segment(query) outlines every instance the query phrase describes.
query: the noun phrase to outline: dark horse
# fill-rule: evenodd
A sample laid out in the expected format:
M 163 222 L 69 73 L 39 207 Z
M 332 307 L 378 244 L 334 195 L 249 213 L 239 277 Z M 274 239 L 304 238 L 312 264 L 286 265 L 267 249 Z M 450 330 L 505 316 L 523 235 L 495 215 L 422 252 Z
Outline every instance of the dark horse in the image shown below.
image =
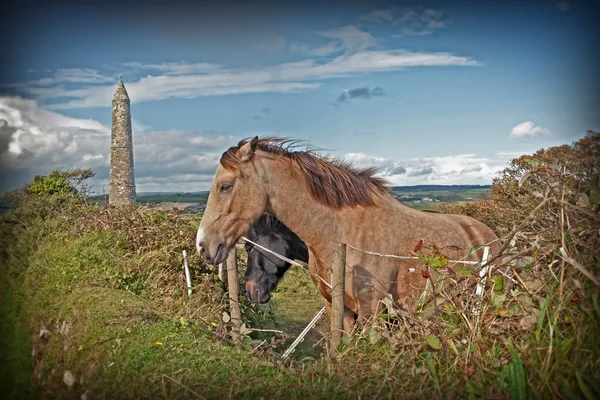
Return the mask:
M 248 300 L 255 303 L 267 303 L 270 299 L 270 295 L 289 268 L 290 264 L 259 248 L 246 241 L 245 247 L 248 257 L 245 278 L 245 295 Z M 247 233 L 247 238 L 264 247 L 288 258 L 308 262 L 308 249 L 304 242 L 280 221 L 272 215 L 264 214 L 256 223 L 252 225 Z

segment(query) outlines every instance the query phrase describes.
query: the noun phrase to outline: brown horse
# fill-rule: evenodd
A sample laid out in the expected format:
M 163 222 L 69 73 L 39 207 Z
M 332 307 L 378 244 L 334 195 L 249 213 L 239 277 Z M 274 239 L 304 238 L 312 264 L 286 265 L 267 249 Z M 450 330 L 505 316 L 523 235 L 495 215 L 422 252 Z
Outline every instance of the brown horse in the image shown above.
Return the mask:
M 341 161 L 320 156 L 311 151 L 296 151 L 292 141 L 278 138 L 262 138 L 254 137 L 228 149 L 222 156 L 211 189 L 206 210 L 199 226 L 197 237 L 197 249 L 208 263 L 218 264 L 225 260 L 229 250 L 254 222 L 267 212 L 275 216 L 304 241 L 309 248 L 309 267 L 314 282 L 324 299 L 329 312 L 331 304 L 331 290 L 324 282 L 329 282 L 333 252 L 339 242 L 372 252 L 408 256 L 419 242 L 445 249 L 444 255 L 455 260 L 464 259 L 480 261 L 482 252 L 479 248 L 466 257 L 468 250 L 478 245 L 490 244 L 492 256 L 496 254 L 501 247 L 497 237 L 485 224 L 467 216 L 420 212 L 403 205 L 390 195 L 383 180 L 374 176 L 375 169 L 356 169 Z M 345 327 L 348 332 L 353 328 L 355 313 L 360 323 L 384 308 L 380 301 L 387 293 L 408 305 L 410 299 L 423 290 L 426 283 L 420 272 L 418 260 L 385 258 L 363 252 L 349 247 L 346 255 Z

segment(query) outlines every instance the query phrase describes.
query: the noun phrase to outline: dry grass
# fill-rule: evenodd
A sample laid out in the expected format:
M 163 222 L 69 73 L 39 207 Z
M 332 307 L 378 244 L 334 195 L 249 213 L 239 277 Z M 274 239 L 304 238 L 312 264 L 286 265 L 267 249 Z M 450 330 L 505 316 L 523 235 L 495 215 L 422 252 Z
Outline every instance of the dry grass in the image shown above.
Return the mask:
M 0 217 L 0 230 L 3 288 L 0 349 L 14 368 L 2 368 L 0 375 L 11 379 L 2 389 L 11 399 L 37 394 L 45 398 L 72 398 L 86 392 L 94 397 L 127 398 L 227 398 L 458 398 L 520 399 L 525 398 L 596 398 L 600 396 L 600 348 L 596 337 L 600 324 L 600 302 L 597 281 L 600 274 L 600 226 L 598 181 L 585 180 L 598 164 L 580 163 L 573 169 L 548 163 L 523 162 L 519 174 L 496 184 L 491 200 L 444 207 L 448 210 L 475 215 L 487 222 L 506 239 L 506 250 L 487 282 L 479 316 L 473 313 L 476 270 L 452 270 L 428 257 L 424 262 L 441 274 L 427 305 L 418 304 L 416 313 L 398 304 L 389 302 L 387 310 L 345 338 L 336 358 L 305 357 L 306 352 L 280 365 L 280 355 L 292 339 L 286 334 L 259 331 L 246 334 L 242 347 L 234 347 L 229 340 L 230 325 L 222 313 L 227 310 L 226 292 L 213 267 L 204 264 L 192 247 L 198 220 L 174 210 L 168 212 L 135 208 L 127 210 L 94 206 L 67 191 L 67 195 L 38 196 L 24 195 L 19 208 Z M 245 325 L 261 329 L 288 330 L 277 322 L 287 314 L 294 322 L 299 315 L 311 316 L 297 299 L 315 294 L 300 285 L 310 283 L 309 278 L 295 275 L 295 280 L 284 280 L 278 306 L 257 308 L 240 297 Z M 181 262 L 181 251 L 187 248 L 196 286 L 192 297 L 187 297 Z M 63 373 L 69 369 L 78 379 L 70 391 L 63 382 Z M 42 325 L 51 332 L 50 340 L 39 337 Z M 515 198 L 524 206 L 511 214 Z M 584 146 L 589 153 L 598 138 Z

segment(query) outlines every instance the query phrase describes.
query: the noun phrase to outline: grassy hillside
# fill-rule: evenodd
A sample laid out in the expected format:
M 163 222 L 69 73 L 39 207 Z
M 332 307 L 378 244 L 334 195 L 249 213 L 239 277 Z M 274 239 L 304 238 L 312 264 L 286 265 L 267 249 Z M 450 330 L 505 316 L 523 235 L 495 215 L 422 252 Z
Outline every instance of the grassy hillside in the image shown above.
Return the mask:
M 499 398 L 600 398 L 600 348 L 597 337 L 600 324 L 599 274 L 600 184 L 587 182 L 587 164 L 561 173 L 546 164 L 523 163 L 521 185 L 515 177 L 494 185 L 490 199 L 452 205 L 447 211 L 475 215 L 507 238 L 506 256 L 500 262 L 502 275 L 493 274 L 486 287 L 479 317 L 473 313 L 475 284 L 479 281 L 476 269 L 451 266 L 424 250 L 422 276 L 436 275 L 435 292 L 426 292 L 428 302 L 401 305 L 389 302 L 387 310 L 345 338 L 336 358 L 327 358 L 328 319 L 324 318 L 288 361 L 282 362 L 281 354 L 323 304 L 304 271 L 291 270 L 267 306 L 255 306 L 240 297 L 244 322 L 250 329 L 240 347 L 231 344 L 227 294 L 213 267 L 204 264 L 193 248 L 199 217 L 174 211 L 119 209 L 91 203 L 78 193 L 76 171 L 44 177 L 10 196 L 16 208 L 0 215 L 0 391 L 7 399 L 128 398 L 339 398 Z M 181 252 L 187 249 L 195 286 L 191 298 L 186 295 Z M 241 252 L 240 270 L 243 274 L 245 255 Z M 570 185 L 575 178 L 580 186 Z
M 38 395 L 44 398 L 71 398 L 87 392 L 91 397 L 130 398 L 152 398 L 162 396 L 177 398 L 195 397 L 194 392 L 202 393 L 203 398 L 279 396 L 284 397 L 338 396 L 346 390 L 341 382 L 312 384 L 310 377 L 295 370 L 280 369 L 273 361 L 272 346 L 277 346 L 277 335 L 270 334 L 276 340 L 252 351 L 263 338 L 238 349 L 230 344 L 222 313 L 227 309 L 226 294 L 213 269 L 205 265 L 190 251 L 196 291 L 190 299 L 186 296 L 179 254 L 182 249 L 192 250 L 195 220 L 173 213 L 156 212 L 140 213 L 133 210 L 121 214 L 115 209 L 78 205 L 65 214 L 61 211 L 22 229 L 13 246 L 3 257 L 2 282 L 10 288 L 3 291 L 2 314 L 2 388 L 7 397 L 17 399 Z M 261 322 L 266 326 L 275 326 L 271 312 L 250 306 L 241 298 L 248 326 Z M 77 381 L 69 388 L 64 382 L 67 370 Z M 3 220 L 4 233 L 16 219 Z

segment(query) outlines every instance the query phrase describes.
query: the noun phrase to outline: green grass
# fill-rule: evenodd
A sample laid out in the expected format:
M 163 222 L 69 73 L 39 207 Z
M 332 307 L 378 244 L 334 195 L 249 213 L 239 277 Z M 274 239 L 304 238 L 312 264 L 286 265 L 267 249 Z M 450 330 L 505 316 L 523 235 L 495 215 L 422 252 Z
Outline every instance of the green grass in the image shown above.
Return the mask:
M 240 298 L 245 323 L 252 328 L 285 331 L 283 335 L 271 332 L 253 332 L 242 346 L 234 346 L 228 341 L 230 325 L 221 318 L 228 305 L 223 283 L 217 281 L 215 267 L 204 265 L 193 250 L 193 237 L 199 219 L 174 213 L 129 211 L 86 206 L 81 209 L 73 207 L 40 219 L 36 210 L 13 210 L 3 216 L 0 234 L 2 261 L 0 288 L 0 337 L 2 392 L 5 398 L 75 398 L 88 391 L 92 398 L 278 398 L 485 398 L 505 396 L 512 398 L 595 398 L 599 396 L 597 332 L 600 327 L 600 302 L 587 280 L 568 286 L 561 300 L 558 284 L 543 280 L 538 266 L 524 266 L 518 273 L 530 291 L 517 284 L 509 298 L 489 290 L 481 320 L 468 313 L 471 289 L 446 281 L 436 289 L 452 300 L 440 307 L 440 315 L 430 314 L 428 318 L 399 309 L 397 315 L 376 317 L 343 342 L 337 359 L 323 358 L 323 336 L 329 329 L 329 316 L 324 316 L 287 363 L 278 364 L 281 354 L 324 304 L 307 274 L 293 266 L 275 292 L 269 305 L 255 306 Z M 191 298 L 186 296 L 180 254 L 187 247 L 194 274 L 194 292 Z M 71 390 L 62 381 L 66 370 L 77 378 Z M 38 335 L 43 325 L 52 333 L 47 343 Z M 571 273 L 568 279 L 582 279 Z M 32 364 L 32 349 L 37 355 Z M 243 274 L 243 251 L 240 263 Z
M 292 343 L 296 336 L 300 334 L 310 320 L 317 314 L 324 304 L 320 295 L 306 271 L 302 270 L 298 267 L 292 266 L 273 293 L 272 298 L 266 307 L 273 313 L 273 328 L 282 330 L 293 336 L 281 346 L 281 354 Z M 327 334 L 330 326 L 328 314 L 322 316 L 313 329 L 309 332 L 305 338 L 296 348 L 293 354 L 294 358 L 299 360 L 307 357 L 318 358 L 323 354 L 324 350 L 323 334 Z
M 30 354 L 31 350 L 29 341 L 31 332 L 22 322 L 21 316 L 24 300 L 22 294 L 15 286 L 11 285 L 5 274 L 0 273 L 0 393 L 3 393 L 3 397 L 9 399 L 35 398 L 36 391 L 33 382 L 33 374 L 31 366 Z
M 231 394 L 247 398 L 288 393 L 292 396 L 309 396 L 314 388 L 290 389 L 299 378 L 293 374 L 284 374 L 275 364 L 253 356 L 246 350 L 233 347 L 216 339 L 211 321 L 216 317 L 209 313 L 195 315 L 185 312 L 187 300 L 181 295 L 177 300 L 182 305 L 173 313 L 147 289 L 153 283 L 145 282 L 138 297 L 120 281 L 121 273 L 132 260 L 123 260 L 119 251 L 120 234 L 111 232 L 97 232 L 77 238 L 50 237 L 30 258 L 31 264 L 25 273 L 21 293 L 15 295 L 15 290 L 3 290 L 3 306 L 13 306 L 13 313 L 3 310 L 3 349 L 10 349 L 6 365 L 12 366 L 2 375 L 12 382 L 10 398 L 20 398 L 34 388 L 30 381 L 31 371 L 27 341 L 32 336 L 18 329 L 24 316 L 30 331 L 38 332 L 43 325 L 53 333 L 47 345 L 37 337 L 32 346 L 43 354 L 43 362 L 33 368 L 42 372 L 36 386 L 41 387 L 45 398 L 67 398 L 75 392 L 110 393 L 111 398 L 145 397 L 152 398 L 166 393 L 169 398 L 195 397 L 185 386 L 209 398 L 221 398 Z M 65 370 L 70 370 L 79 381 L 69 390 L 62 381 Z

